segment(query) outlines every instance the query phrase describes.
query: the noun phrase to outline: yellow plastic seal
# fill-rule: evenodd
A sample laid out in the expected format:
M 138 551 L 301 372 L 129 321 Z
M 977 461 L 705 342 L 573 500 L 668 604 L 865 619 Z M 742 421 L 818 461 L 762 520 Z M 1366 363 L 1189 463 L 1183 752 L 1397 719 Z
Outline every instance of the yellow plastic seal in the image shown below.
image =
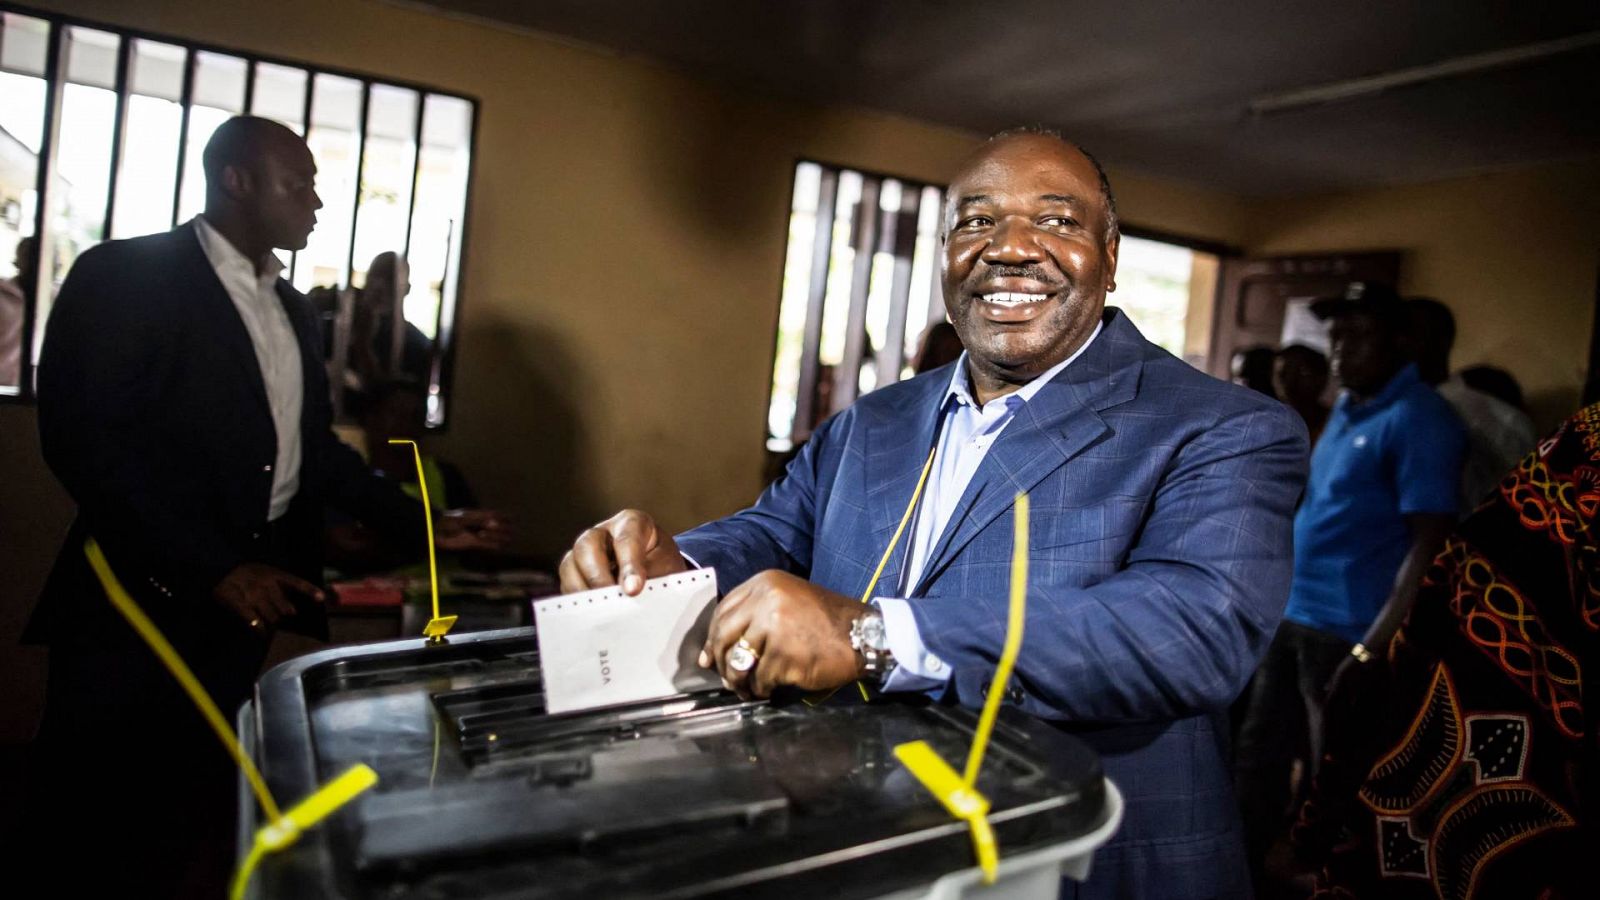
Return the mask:
M 895 756 L 945 807 L 953 817 L 968 823 L 978 861 L 988 883 L 994 880 L 998 862 L 997 842 L 986 817 L 990 807 L 988 799 L 964 781 L 958 773 L 925 742 L 920 740 L 898 745 L 894 750 Z
M 431 589 L 432 617 L 423 630 L 429 643 L 443 643 L 446 636 L 457 620 L 458 616 L 441 616 L 434 531 L 427 482 L 420 450 L 415 441 L 404 439 L 391 439 L 387 442 L 392 445 L 408 445 L 412 449 L 425 516 Z
M 987 817 L 990 806 L 988 799 L 975 789 L 977 780 L 1005 690 L 1021 648 L 1025 622 L 1028 555 L 1028 497 L 1024 492 L 1015 498 L 1014 537 L 1007 630 L 1000 658 L 981 712 L 964 773 L 960 775 L 924 741 L 916 741 L 899 745 L 894 749 L 895 756 L 945 807 L 954 817 L 969 824 L 978 863 L 987 883 L 993 883 L 997 875 L 998 845 Z
M 235 900 L 243 897 L 250 877 L 264 855 L 292 845 L 302 833 L 376 783 L 379 777 L 370 767 L 359 763 L 283 814 L 267 788 L 263 778 L 216 705 L 181 656 L 127 592 L 116 577 L 98 543 L 92 537 L 85 542 L 84 553 L 113 606 L 119 611 L 174 677 L 239 766 L 261 807 L 268 823 L 256 832 L 251 848 L 237 870 L 230 894 Z

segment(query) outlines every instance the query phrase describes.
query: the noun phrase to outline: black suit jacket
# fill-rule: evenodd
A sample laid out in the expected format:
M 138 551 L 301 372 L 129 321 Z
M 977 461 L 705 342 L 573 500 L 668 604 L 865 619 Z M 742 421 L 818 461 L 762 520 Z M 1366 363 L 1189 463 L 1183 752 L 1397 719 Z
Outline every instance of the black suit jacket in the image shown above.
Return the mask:
M 331 432 L 331 407 L 314 314 L 308 301 L 281 279 L 277 289 L 300 346 L 304 387 L 301 426 L 303 449 L 298 493 L 272 541 L 267 518 L 277 440 L 256 355 L 247 331 L 188 223 L 168 233 L 100 244 L 81 255 L 66 278 L 51 314 L 39 370 L 38 411 L 44 457 L 78 505 L 78 512 L 24 639 L 53 645 L 51 702 L 60 700 L 61 678 L 81 681 L 77 692 L 105 693 L 108 681 L 171 681 L 151 665 L 92 577 L 82 551 L 85 536 L 97 537 L 118 577 L 189 661 L 226 710 L 246 697 L 265 651 L 265 640 L 211 598 L 212 589 L 234 566 L 252 561 L 276 564 L 316 583 L 320 578 L 323 509 L 328 504 L 422 546 L 422 506 L 369 472 L 360 457 Z M 320 608 L 307 600 L 290 626 L 315 635 L 326 628 Z

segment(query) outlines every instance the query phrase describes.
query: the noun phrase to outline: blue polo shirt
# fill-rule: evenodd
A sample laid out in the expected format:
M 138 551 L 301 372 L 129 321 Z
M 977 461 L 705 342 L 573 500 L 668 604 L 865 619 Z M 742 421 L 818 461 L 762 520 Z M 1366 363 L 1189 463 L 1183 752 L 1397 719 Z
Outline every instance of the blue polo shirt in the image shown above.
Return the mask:
M 1312 454 L 1309 482 L 1294 523 L 1295 563 L 1286 619 L 1359 642 L 1387 599 L 1413 538 L 1404 517 L 1413 514 L 1455 514 L 1466 443 L 1465 429 L 1447 402 L 1421 380 L 1412 364 L 1393 377 L 1373 398 L 1355 403 L 1347 391 L 1338 399 Z

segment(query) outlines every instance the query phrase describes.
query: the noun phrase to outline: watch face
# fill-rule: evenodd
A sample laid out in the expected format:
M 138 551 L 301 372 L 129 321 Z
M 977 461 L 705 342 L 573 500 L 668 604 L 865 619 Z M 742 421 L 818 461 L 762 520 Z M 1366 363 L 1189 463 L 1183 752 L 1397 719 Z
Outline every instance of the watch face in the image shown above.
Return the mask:
M 868 616 L 862 621 L 860 631 L 863 645 L 876 650 L 886 649 L 886 635 L 884 622 L 881 616 Z

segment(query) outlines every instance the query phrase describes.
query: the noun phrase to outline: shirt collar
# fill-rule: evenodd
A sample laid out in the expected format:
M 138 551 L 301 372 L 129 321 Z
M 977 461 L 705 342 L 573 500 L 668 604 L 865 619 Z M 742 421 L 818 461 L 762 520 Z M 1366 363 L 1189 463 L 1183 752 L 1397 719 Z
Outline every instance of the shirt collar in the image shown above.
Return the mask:
M 269 253 L 265 269 L 258 276 L 254 262 L 246 257 L 203 216 L 197 214 L 194 219 L 196 233 L 203 251 L 215 270 L 219 272 L 242 267 L 247 270 L 253 280 L 275 281 L 284 268 L 282 261 L 274 253 Z
M 1394 402 L 1404 392 L 1421 381 L 1418 367 L 1413 363 L 1406 365 L 1387 382 L 1376 394 L 1365 400 L 1357 401 L 1348 390 L 1341 393 L 1339 403 L 1346 412 L 1361 415 L 1384 408 Z
M 1088 349 L 1103 329 L 1103 322 L 1097 322 L 1096 327 L 1087 340 L 1068 358 L 1053 366 L 1012 393 L 1002 398 L 1009 405 L 1019 405 L 1027 402 Z M 942 399 L 941 407 L 953 398 L 957 403 L 979 408 L 978 404 L 972 394 L 967 367 L 968 354 L 964 350 L 958 360 L 949 385 Z

